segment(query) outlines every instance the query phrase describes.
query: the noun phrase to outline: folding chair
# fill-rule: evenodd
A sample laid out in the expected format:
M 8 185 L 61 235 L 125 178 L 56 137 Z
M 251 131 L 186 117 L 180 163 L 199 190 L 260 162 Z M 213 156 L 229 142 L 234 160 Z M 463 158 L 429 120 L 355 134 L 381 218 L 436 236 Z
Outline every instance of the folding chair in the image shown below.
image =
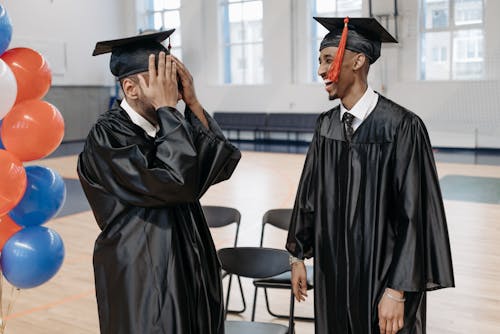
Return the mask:
M 287 251 L 278 249 L 257 247 L 240 247 L 238 248 L 223 248 L 218 251 L 218 255 L 223 269 L 231 274 L 251 278 L 262 278 L 274 276 L 280 274 L 289 270 L 289 255 Z M 226 334 L 256 334 L 260 333 L 271 334 L 290 334 L 294 333 L 294 295 L 290 290 L 290 314 L 288 327 L 283 325 L 270 323 L 241 321 L 226 321 L 225 326 Z M 255 288 L 253 302 L 255 306 L 257 298 L 257 290 Z M 252 319 L 256 316 L 253 312 Z
M 288 318 L 288 315 L 275 313 L 271 310 L 267 290 L 268 288 L 283 289 L 291 289 L 291 273 L 290 269 L 284 273 L 272 277 L 254 280 L 253 282 L 255 289 L 259 288 L 264 288 L 266 306 L 268 313 L 278 318 Z M 268 224 L 283 230 L 288 231 L 292 213 L 292 209 L 274 209 L 266 212 L 263 217 L 262 224 L 260 244 L 261 248 L 263 245 L 265 227 Z M 314 271 L 313 266 L 308 265 L 306 266 L 307 274 L 307 290 L 313 289 L 314 283 Z M 295 316 L 295 320 L 310 321 L 314 321 L 314 317 Z M 252 307 L 255 309 L 255 303 Z M 253 315 L 255 310 L 252 311 Z
M 238 239 L 241 217 L 240 212 L 234 208 L 218 206 L 202 206 L 207 223 L 210 228 L 218 228 L 227 226 L 236 223 L 236 228 L 234 242 L 234 247 L 236 247 Z M 243 313 L 246 309 L 246 303 L 240 277 L 237 276 L 243 307 L 241 310 L 228 310 L 230 294 L 233 276 L 223 270 L 221 274 L 223 279 L 229 275 L 228 287 L 226 299 L 226 303 L 225 303 L 227 312 L 232 313 Z

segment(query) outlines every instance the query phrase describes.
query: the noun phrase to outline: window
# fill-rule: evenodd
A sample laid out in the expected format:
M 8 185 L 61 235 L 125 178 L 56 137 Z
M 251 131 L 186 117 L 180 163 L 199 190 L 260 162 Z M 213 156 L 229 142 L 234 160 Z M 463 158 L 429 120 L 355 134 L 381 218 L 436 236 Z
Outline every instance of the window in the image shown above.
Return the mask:
M 420 53 L 420 80 L 468 80 L 481 79 L 484 74 L 484 63 L 483 0 L 422 0 L 421 48 Z
M 312 16 L 339 17 L 343 17 L 347 16 L 352 17 L 358 17 L 362 16 L 362 0 L 310 0 L 311 2 Z M 312 81 L 321 81 L 321 78 L 317 74 L 319 51 L 319 47 L 322 40 L 328 32 L 328 30 L 311 18 L 312 30 L 311 48 L 312 50 Z
M 157 30 L 161 30 L 176 29 L 174 33 L 171 36 L 170 42 L 172 47 L 171 51 L 177 58 L 182 58 L 181 41 L 180 14 L 180 0 L 150 0 L 149 3 L 147 14 L 148 29 Z
M 222 33 L 224 64 L 224 83 L 231 84 L 261 84 L 264 82 L 263 49 L 263 0 L 221 0 Z

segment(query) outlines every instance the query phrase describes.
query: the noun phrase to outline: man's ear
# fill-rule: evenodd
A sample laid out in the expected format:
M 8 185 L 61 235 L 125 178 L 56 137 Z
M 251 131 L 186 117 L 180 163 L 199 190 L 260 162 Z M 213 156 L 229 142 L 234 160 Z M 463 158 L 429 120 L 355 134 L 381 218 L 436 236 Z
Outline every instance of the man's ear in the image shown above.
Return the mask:
M 124 93 L 125 96 L 129 99 L 138 99 L 139 97 L 139 89 L 138 85 L 135 81 L 130 78 L 126 78 L 122 80 L 122 89 Z
M 366 56 L 362 53 L 357 53 L 354 58 L 353 69 L 355 71 L 357 71 L 363 68 L 367 62 L 368 60 Z

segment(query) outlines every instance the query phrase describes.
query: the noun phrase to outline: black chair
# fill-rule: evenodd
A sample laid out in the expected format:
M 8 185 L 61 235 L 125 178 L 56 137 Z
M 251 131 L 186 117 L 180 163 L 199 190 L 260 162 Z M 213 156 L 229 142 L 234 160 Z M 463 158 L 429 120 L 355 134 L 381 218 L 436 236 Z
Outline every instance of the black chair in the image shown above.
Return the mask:
M 289 270 L 279 275 L 267 278 L 253 280 L 255 288 L 264 288 L 265 299 L 267 311 L 272 315 L 278 318 L 288 318 L 288 315 L 278 314 L 271 310 L 267 290 L 268 288 L 283 289 L 291 289 L 291 272 L 289 267 Z M 288 231 L 292 213 L 292 209 L 274 209 L 266 212 L 263 217 L 262 224 L 260 246 L 261 248 L 263 245 L 265 227 L 269 224 L 279 229 Z M 306 266 L 307 274 L 307 290 L 313 289 L 314 283 L 314 271 L 313 266 L 308 265 Z M 314 317 L 295 316 L 295 320 L 310 321 L 314 321 Z M 255 309 L 255 304 L 253 306 Z
M 233 246 L 236 247 L 238 239 L 241 217 L 240 212 L 234 208 L 218 206 L 202 206 L 207 223 L 210 228 L 218 228 L 227 226 L 232 224 L 236 224 L 236 228 L 234 242 Z M 228 310 L 231 287 L 233 275 L 227 273 L 226 271 L 222 270 L 222 278 L 229 276 L 228 287 L 226 299 L 226 303 L 225 303 L 227 312 L 232 313 L 243 313 L 246 309 L 246 301 L 245 301 L 243 289 L 240 277 L 237 276 L 243 307 L 239 310 Z
M 289 270 L 289 255 L 287 251 L 278 249 L 257 247 L 240 247 L 238 248 L 223 248 L 218 251 L 218 255 L 223 269 L 231 274 L 251 278 L 264 278 L 274 276 L 280 274 Z M 290 291 L 290 314 L 288 327 L 283 325 L 277 324 L 259 322 L 231 321 L 226 321 L 225 326 L 226 334 L 256 334 L 260 333 L 273 334 L 290 334 L 294 333 L 294 295 Z M 255 288 L 253 302 L 255 306 L 257 298 L 257 289 Z M 253 312 L 252 319 L 256 316 Z

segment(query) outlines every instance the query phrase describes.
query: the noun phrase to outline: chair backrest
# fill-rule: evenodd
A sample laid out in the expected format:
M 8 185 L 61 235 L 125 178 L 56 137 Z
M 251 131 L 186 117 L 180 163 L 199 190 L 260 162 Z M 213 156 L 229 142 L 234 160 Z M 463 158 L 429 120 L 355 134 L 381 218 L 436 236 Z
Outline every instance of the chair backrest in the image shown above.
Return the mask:
M 264 215 L 262 221 L 262 225 L 260 245 L 262 248 L 263 242 L 265 225 L 268 224 L 272 225 L 280 229 L 288 231 L 290 223 L 293 209 L 288 208 L 286 209 L 276 209 L 268 210 Z
M 216 206 L 202 206 L 208 226 L 211 227 L 221 227 L 229 225 L 233 223 L 239 224 L 241 219 L 241 214 L 237 209 L 228 207 Z
M 218 251 L 218 255 L 223 269 L 229 273 L 250 278 L 266 278 L 281 274 L 290 270 L 289 259 L 289 254 L 287 251 L 273 248 L 251 247 L 236 247 L 234 248 L 223 248 Z
M 236 225 L 236 229 L 234 242 L 234 246 L 237 245 L 241 216 L 240 212 L 234 208 L 218 206 L 202 206 L 202 207 L 208 227 L 214 228 L 223 227 L 235 223 Z

